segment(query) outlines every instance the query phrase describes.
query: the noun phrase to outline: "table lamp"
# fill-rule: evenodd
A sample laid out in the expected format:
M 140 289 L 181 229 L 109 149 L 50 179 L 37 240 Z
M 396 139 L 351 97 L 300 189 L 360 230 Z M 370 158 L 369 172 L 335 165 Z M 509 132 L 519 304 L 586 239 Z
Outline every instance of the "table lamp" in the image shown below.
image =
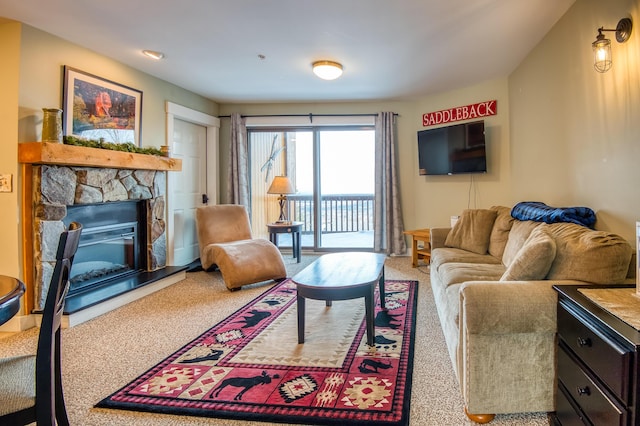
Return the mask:
M 287 176 L 275 176 L 267 192 L 269 194 L 278 194 L 278 200 L 280 208 L 280 214 L 278 219 L 275 223 L 284 223 L 288 222 L 284 209 L 284 207 L 286 200 L 286 194 L 292 194 L 296 193 L 296 192 L 291 182 Z

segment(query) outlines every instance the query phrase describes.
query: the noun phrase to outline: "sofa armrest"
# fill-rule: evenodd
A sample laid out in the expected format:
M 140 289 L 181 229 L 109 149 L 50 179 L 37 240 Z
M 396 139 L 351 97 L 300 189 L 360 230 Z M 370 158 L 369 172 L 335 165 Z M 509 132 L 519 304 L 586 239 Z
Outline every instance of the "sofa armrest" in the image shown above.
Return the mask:
M 556 332 L 557 302 L 557 294 L 552 288 L 556 281 L 542 281 L 523 281 L 495 282 L 473 281 L 464 283 L 460 289 L 460 319 L 469 334 L 498 334 L 521 333 Z
M 440 248 L 444 247 L 444 244 L 447 236 L 451 229 L 452 228 L 430 228 L 430 237 L 431 249 Z
M 457 350 L 457 371 L 466 408 L 469 413 L 504 413 L 538 411 L 554 411 L 555 373 L 555 338 L 557 314 L 557 295 L 551 286 L 555 284 L 574 284 L 578 282 L 546 281 L 506 281 L 500 282 L 472 281 L 462 284 L 459 294 L 460 311 L 459 318 L 459 342 Z

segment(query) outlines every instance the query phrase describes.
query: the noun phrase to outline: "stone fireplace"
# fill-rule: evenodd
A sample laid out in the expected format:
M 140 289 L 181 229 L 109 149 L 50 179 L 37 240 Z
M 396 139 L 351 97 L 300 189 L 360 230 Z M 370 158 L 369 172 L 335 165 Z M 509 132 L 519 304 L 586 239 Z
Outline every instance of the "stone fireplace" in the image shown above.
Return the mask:
M 23 171 L 23 234 L 25 238 L 25 281 L 27 285 L 26 313 L 42 310 L 55 263 L 55 255 L 60 234 L 73 220 L 83 224 L 83 232 L 70 276 L 71 285 L 65 308 L 66 313 L 84 309 L 185 269 L 166 266 L 167 250 L 165 213 L 167 172 L 182 169 L 180 160 L 154 156 L 48 143 L 26 143 L 19 146 L 19 161 L 25 164 Z
M 55 263 L 55 253 L 60 234 L 72 219 L 84 224 L 93 221 L 98 216 L 107 216 L 111 223 L 99 227 L 113 230 L 118 226 L 126 228 L 127 223 L 137 222 L 131 228 L 145 227 L 146 232 L 136 232 L 138 241 L 143 238 L 144 258 L 131 267 L 133 273 L 136 269 L 152 271 L 166 266 L 166 240 L 164 210 L 165 204 L 166 172 L 160 171 L 37 165 L 33 169 L 34 233 L 34 265 L 35 269 L 34 292 L 34 309 L 39 310 L 43 309 L 47 291 Z M 78 267 L 98 262 L 100 253 L 96 253 L 95 259 L 83 260 L 83 252 L 96 243 L 90 239 L 96 232 L 96 226 L 85 226 L 77 257 L 80 262 L 74 264 L 70 278 L 72 282 L 82 280 L 78 278 L 79 274 L 99 273 L 100 265 L 89 271 L 78 271 Z M 127 210 L 123 205 L 113 208 L 112 204 L 141 199 L 141 205 L 133 208 L 141 211 L 140 220 L 132 219 L 122 212 Z M 76 213 L 67 218 L 69 211 L 78 210 L 78 206 L 91 206 L 82 213 Z M 107 274 L 103 281 L 110 281 L 112 274 Z M 99 286 L 94 276 L 92 280 L 95 288 Z M 70 297 L 77 289 L 71 286 Z M 131 246 L 130 251 L 141 251 Z M 124 233 L 133 233 L 121 228 Z

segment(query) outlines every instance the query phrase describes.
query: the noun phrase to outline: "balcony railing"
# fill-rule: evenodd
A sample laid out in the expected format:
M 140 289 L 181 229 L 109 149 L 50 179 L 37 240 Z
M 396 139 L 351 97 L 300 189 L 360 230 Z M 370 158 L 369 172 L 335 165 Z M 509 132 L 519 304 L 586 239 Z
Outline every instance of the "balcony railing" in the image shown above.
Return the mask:
M 337 233 L 367 231 L 372 231 L 374 227 L 373 214 L 374 194 L 337 194 L 332 195 L 324 195 L 321 200 L 321 233 Z M 314 230 L 313 209 L 313 196 L 296 194 L 287 196 L 289 219 L 303 223 L 302 234 L 312 234 Z

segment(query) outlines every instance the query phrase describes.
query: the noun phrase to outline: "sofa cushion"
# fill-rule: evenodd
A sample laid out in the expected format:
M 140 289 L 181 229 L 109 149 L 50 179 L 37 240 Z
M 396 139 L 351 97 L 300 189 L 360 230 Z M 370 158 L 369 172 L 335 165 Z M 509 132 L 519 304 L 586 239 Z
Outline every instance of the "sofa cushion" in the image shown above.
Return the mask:
M 437 271 L 442 264 L 449 263 L 460 263 L 483 264 L 501 264 L 501 260 L 488 254 L 479 254 L 461 249 L 446 247 L 442 248 L 438 248 L 431 251 L 431 260 L 430 267 L 432 272 Z
M 609 284 L 622 283 L 628 272 L 628 266 L 631 260 L 633 250 L 628 242 L 620 236 L 606 231 L 595 231 L 580 225 L 569 223 L 556 223 L 549 225 L 549 231 L 556 241 L 557 251 L 554 261 L 547 276 L 551 280 L 576 280 L 598 284 Z
M 520 221 L 516 220 L 513 224 L 506 244 L 502 258 L 502 263 L 508 268 L 516 257 L 518 252 L 529 236 L 532 230 L 541 224 L 540 222 L 528 221 Z
M 520 249 L 499 281 L 540 280 L 545 278 L 556 256 L 556 245 L 555 241 L 548 231 L 546 224 L 541 224 L 532 231 L 522 247 Z
M 445 246 L 467 250 L 479 254 L 486 254 L 489 246 L 489 239 L 497 214 L 495 210 L 481 209 L 465 209 L 462 213 L 459 219 L 447 236 L 445 242 Z
M 488 251 L 493 256 L 501 260 L 502 258 L 511 228 L 515 219 L 511 215 L 511 209 L 504 206 L 494 206 L 489 209 L 497 211 L 497 216 L 492 229 L 490 236 Z
M 501 264 L 479 264 L 457 263 L 446 263 L 441 265 L 437 272 L 443 285 L 446 286 L 462 283 L 468 281 L 498 281 L 505 271 L 505 267 Z

